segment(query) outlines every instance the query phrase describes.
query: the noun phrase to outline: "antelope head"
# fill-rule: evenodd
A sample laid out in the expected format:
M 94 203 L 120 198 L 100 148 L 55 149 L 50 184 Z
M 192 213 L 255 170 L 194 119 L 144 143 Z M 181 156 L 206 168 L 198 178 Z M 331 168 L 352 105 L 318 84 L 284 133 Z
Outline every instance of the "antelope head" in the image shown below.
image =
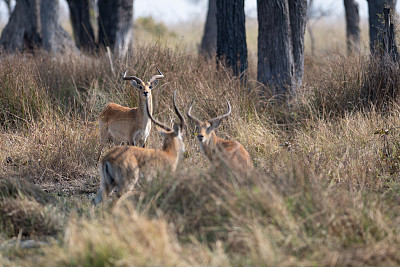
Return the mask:
M 238 174 L 247 176 L 253 168 L 252 160 L 250 155 L 244 147 L 238 141 L 232 140 L 224 140 L 220 138 L 215 134 L 214 130 L 219 127 L 222 120 L 230 115 L 231 111 L 231 104 L 227 100 L 228 109 L 227 113 L 209 120 L 207 121 L 202 121 L 191 115 L 191 111 L 193 106 L 193 101 L 188 110 L 187 116 L 188 116 L 190 120 L 194 121 L 196 125 L 196 132 L 198 141 L 199 141 L 201 150 L 214 166 L 218 169 L 224 172 L 228 170 Z
M 196 132 L 197 138 L 200 143 L 200 144 L 204 144 L 208 143 L 213 132 L 216 128 L 218 128 L 222 120 L 230 115 L 231 111 L 231 106 L 229 102 L 230 101 L 227 101 L 228 111 L 224 114 L 206 121 L 202 121 L 190 114 L 194 104 L 194 101 L 192 101 L 187 113 L 188 118 L 193 121 L 196 125 Z
M 135 88 L 139 90 L 139 95 L 141 99 L 145 101 L 151 97 L 151 90 L 155 88 L 158 84 L 158 79 L 161 79 L 165 77 L 157 67 L 156 68 L 159 73 L 158 75 L 154 75 L 149 81 L 145 83 L 139 78 L 135 76 L 126 76 L 127 71 L 126 69 L 123 78 L 123 80 L 130 80 L 131 85 Z

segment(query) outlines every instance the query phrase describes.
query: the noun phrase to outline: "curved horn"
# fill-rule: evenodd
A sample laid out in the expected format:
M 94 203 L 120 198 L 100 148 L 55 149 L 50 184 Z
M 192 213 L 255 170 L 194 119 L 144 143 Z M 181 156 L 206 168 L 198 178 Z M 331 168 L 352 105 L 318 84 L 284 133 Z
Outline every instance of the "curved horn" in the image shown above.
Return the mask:
M 193 99 L 187 113 L 188 118 L 195 122 L 197 124 L 201 124 L 201 121 L 195 117 L 191 115 L 191 111 L 194 104 L 194 100 Z
M 178 109 L 176 105 L 176 100 L 175 102 L 176 95 L 176 91 L 175 89 L 173 96 L 173 107 L 174 105 L 175 112 L 180 120 L 180 126 L 181 130 L 183 129 L 185 122 L 185 121 L 182 115 Z
M 229 101 L 227 99 L 228 111 L 227 113 L 212 119 L 208 120 L 209 123 L 215 122 L 215 121 L 223 119 L 230 115 L 231 111 L 231 106 Z
M 158 79 L 164 78 L 164 76 L 158 68 L 156 66 L 156 68 L 159 73 L 159 75 L 154 75 L 149 81 L 149 83 L 151 83 Z
M 137 77 L 133 76 L 126 76 L 127 70 L 127 68 L 124 73 L 123 80 L 134 80 L 139 84 L 143 84 L 143 81 Z
M 149 99 L 147 99 L 146 102 L 146 110 L 149 117 L 153 122 L 154 123 L 158 126 L 162 128 L 167 131 L 172 131 L 172 129 L 165 125 L 155 120 L 151 114 L 149 110 Z

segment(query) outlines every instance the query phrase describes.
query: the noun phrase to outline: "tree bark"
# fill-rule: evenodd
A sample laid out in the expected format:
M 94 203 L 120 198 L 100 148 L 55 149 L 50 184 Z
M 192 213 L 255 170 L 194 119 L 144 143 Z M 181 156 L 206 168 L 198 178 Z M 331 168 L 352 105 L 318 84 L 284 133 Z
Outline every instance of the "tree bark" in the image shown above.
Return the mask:
M 244 0 L 217 0 L 217 28 L 218 32 L 217 41 L 217 59 L 225 63 L 228 67 L 233 69 L 234 75 L 242 77 L 247 69 L 247 50 L 245 26 Z
M 344 0 L 344 4 L 346 16 L 346 29 L 347 51 L 349 56 L 355 52 L 359 52 L 360 50 L 360 27 L 359 25 L 360 21 L 358 5 L 356 1 L 354 0 Z
M 71 23 L 73 29 L 74 37 L 76 44 L 80 49 L 89 50 L 95 48 L 95 39 L 93 29 L 90 22 L 89 5 L 89 0 L 67 0 L 69 6 L 70 12 Z
M 205 25 L 204 32 L 201 43 L 200 51 L 200 55 L 201 54 L 209 58 L 214 57 L 216 53 L 217 47 L 217 19 L 216 15 L 217 13 L 217 9 L 216 0 L 209 0 L 208 10 L 207 17 Z
M 36 48 L 41 48 L 54 53 L 75 50 L 77 49 L 69 36 L 59 23 L 59 2 L 54 0 L 18 0 L 16 5 L 12 13 L 8 23 L 4 29 L 0 38 L 0 45 L 3 45 L 5 49 L 11 52 L 15 51 L 32 50 Z
M 291 32 L 291 38 L 295 72 L 294 78 L 295 86 L 297 87 L 301 86 L 304 70 L 304 38 L 306 26 L 307 16 L 307 0 L 289 0 L 289 9 Z
M 258 40 L 258 67 L 257 71 L 258 81 L 270 88 L 275 97 L 280 100 L 286 95 L 290 96 L 295 94 L 297 87 L 301 85 L 304 69 L 304 37 L 307 15 L 307 0 L 258 0 L 257 3 L 259 31 Z
M 313 31 L 313 27 L 311 27 L 310 22 L 309 24 L 311 18 L 312 18 L 310 14 L 313 7 L 314 0 L 308 0 L 307 17 L 306 27 L 309 33 L 310 39 L 311 45 L 310 43 L 311 49 L 311 54 L 314 58 L 315 54 L 315 40 Z
M 390 7 L 385 7 L 384 10 L 384 16 L 383 14 L 384 20 L 384 27 L 385 29 L 382 42 L 383 44 L 383 50 L 385 54 L 385 59 L 392 58 L 390 59 L 394 62 L 398 62 L 398 52 L 396 42 L 394 26 L 392 12 L 394 11 L 391 11 Z
M 6 51 L 27 50 L 31 50 L 37 47 L 41 46 L 42 39 L 39 18 L 39 5 L 38 1 L 34 0 L 19 0 L 10 16 L 9 21 L 3 30 L 0 39 L 0 43 Z
M 291 34 L 289 14 L 289 5 L 287 0 L 257 0 L 258 20 L 259 31 L 258 36 L 258 68 L 257 72 L 258 80 L 263 84 L 269 86 L 274 96 L 281 97 L 288 91 L 293 94 L 293 85 L 294 63 L 291 39 Z
M 63 52 L 73 51 L 77 51 L 76 47 L 73 41 L 69 35 L 62 27 L 59 22 L 60 15 L 59 12 L 60 9 L 58 0 L 37 0 L 40 1 L 40 19 L 42 31 L 42 47 L 46 50 L 54 53 Z
M 369 22 L 370 46 L 370 50 L 372 55 L 373 55 L 382 48 L 382 39 L 384 28 L 382 19 L 383 9 L 385 5 L 389 6 L 391 10 L 395 10 L 396 0 L 368 0 Z
M 7 7 L 9 17 L 11 14 L 11 10 L 12 12 L 11 7 L 11 0 L 4 0 Z
M 120 57 L 124 57 L 128 50 L 130 43 L 131 45 L 133 34 L 133 0 L 98 0 L 99 16 L 98 20 L 99 28 L 99 46 L 109 46 L 113 52 L 118 54 Z

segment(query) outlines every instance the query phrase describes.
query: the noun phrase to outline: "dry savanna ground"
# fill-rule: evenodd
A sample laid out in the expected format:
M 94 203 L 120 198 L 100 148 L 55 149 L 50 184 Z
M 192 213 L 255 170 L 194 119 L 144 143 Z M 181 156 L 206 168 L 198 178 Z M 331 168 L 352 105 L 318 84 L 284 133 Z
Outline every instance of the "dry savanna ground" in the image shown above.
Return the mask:
M 245 85 L 231 76 L 229 71 L 211 61 L 204 60 L 183 44 L 171 44 L 156 38 L 148 42 L 136 42 L 134 51 L 124 60 L 113 59 L 111 63 L 106 54 L 80 55 L 52 55 L 38 51 L 32 54 L 8 55 L 1 51 L 0 68 L 0 261 L 3 266 L 342 266 L 400 265 L 400 124 L 398 94 L 400 90 L 400 73 L 398 65 L 387 62 L 383 64 L 365 55 L 344 56 L 338 52 L 327 52 L 317 57 L 307 57 L 304 84 L 288 105 L 278 105 L 266 94 L 261 99 L 253 62 Z M 89 203 L 99 185 L 99 177 L 95 159 L 99 144 L 97 116 L 106 103 L 113 102 L 128 106 L 137 105 L 137 92 L 121 79 L 126 64 L 130 73 L 146 79 L 155 74 L 156 65 L 166 75 L 154 92 L 154 116 L 160 121 L 169 124 L 176 119 L 172 107 L 171 98 L 174 90 L 178 91 L 178 105 L 185 113 L 191 100 L 196 98 L 196 117 L 209 118 L 225 112 L 224 96 L 231 101 L 233 113 L 216 132 L 221 138 L 239 140 L 252 156 L 255 169 L 249 179 L 229 173 L 216 173 L 201 153 L 194 135 L 194 126 L 188 121 L 184 137 L 187 151 L 175 173 L 162 173 L 150 183 L 142 182 L 141 186 L 118 199 L 113 197 L 95 209 Z M 162 140 L 153 127 L 148 146 L 160 149 Z

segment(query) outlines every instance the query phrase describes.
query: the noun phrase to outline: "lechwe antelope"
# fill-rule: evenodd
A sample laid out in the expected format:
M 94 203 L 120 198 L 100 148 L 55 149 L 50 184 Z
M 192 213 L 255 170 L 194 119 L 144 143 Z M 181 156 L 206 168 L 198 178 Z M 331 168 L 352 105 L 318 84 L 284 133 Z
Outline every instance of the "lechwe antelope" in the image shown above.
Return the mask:
M 248 175 L 253 168 L 252 160 L 249 154 L 243 146 L 239 142 L 232 140 L 224 140 L 220 138 L 215 134 L 214 130 L 219 127 L 222 120 L 230 115 L 231 111 L 231 106 L 228 100 L 227 102 L 228 108 L 228 113 L 206 121 L 202 121 L 191 115 L 191 112 L 194 102 L 191 103 L 187 113 L 188 118 L 197 124 L 196 131 L 197 138 L 200 144 L 200 148 L 203 153 L 217 169 L 225 168 L 227 167 L 232 170 L 235 174 Z
M 158 80 L 165 77 L 157 67 L 159 74 L 154 76 L 146 83 L 134 76 L 126 76 L 126 70 L 123 77 L 124 80 L 130 80 L 133 87 L 139 90 L 139 103 L 138 107 L 131 108 L 122 106 L 114 103 L 108 103 L 99 116 L 100 140 L 100 146 L 97 158 L 97 162 L 100 158 L 102 150 L 107 141 L 111 138 L 115 144 L 120 144 L 124 142 L 129 145 L 139 146 L 144 147 L 151 129 L 151 123 L 146 111 L 146 101 L 149 101 L 149 114 L 151 114 L 153 109 L 152 102 L 152 95 L 151 90 L 155 88 L 158 84 Z
M 160 127 L 160 131 L 164 138 L 164 142 L 162 150 L 151 149 L 132 146 L 118 146 L 111 148 L 107 155 L 100 162 L 99 168 L 101 179 L 100 188 L 94 200 L 95 206 L 102 201 L 103 197 L 106 198 L 113 189 L 117 186 L 120 193 L 128 183 L 131 190 L 141 176 L 150 182 L 159 172 L 168 171 L 172 172 L 176 170 L 180 158 L 185 149 L 182 137 L 182 133 L 184 125 L 184 119 L 177 107 L 175 102 L 176 94 L 175 90 L 173 98 L 173 105 L 175 112 L 180 120 L 180 124 L 173 123 L 173 129 L 155 120 L 152 116 L 148 105 L 146 105 L 147 114 L 153 123 Z

